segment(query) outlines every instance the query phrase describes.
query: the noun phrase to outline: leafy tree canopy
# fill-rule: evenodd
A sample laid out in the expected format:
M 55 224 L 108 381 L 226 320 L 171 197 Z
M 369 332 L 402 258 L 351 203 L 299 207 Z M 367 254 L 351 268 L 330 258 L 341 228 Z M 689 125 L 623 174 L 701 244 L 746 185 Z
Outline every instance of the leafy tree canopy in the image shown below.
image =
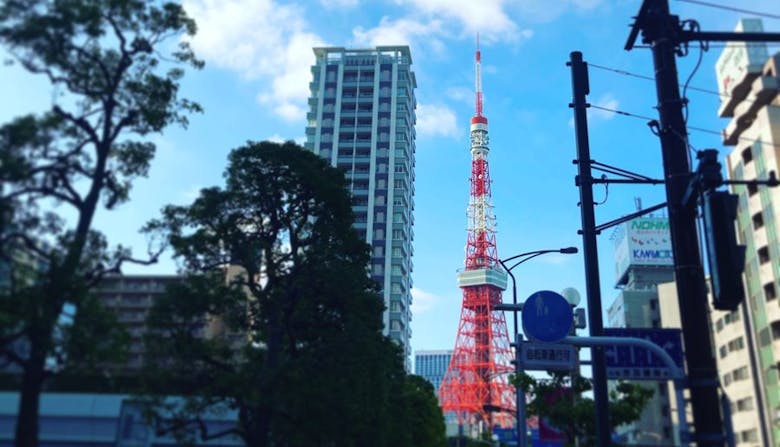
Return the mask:
M 179 84 L 186 66 L 201 67 L 186 41 L 171 48 L 169 41 L 195 32 L 195 24 L 177 3 L 134 0 L 6 0 L 0 4 L 0 42 L 25 70 L 48 78 L 56 95 L 51 108 L 42 114 L 21 116 L 0 127 L 0 263 L 4 267 L 0 284 L 0 362 L 13 363 L 22 373 L 20 406 L 15 439 L 17 446 L 37 446 L 37 417 L 40 389 L 52 372 L 112 359 L 123 339 L 108 315 L 89 292 L 105 273 L 119 270 L 122 263 L 134 260 L 127 248 L 109 249 L 108 241 L 91 226 L 100 202 L 109 210 L 127 200 L 133 179 L 147 174 L 156 147 L 144 137 L 174 123 L 187 124 L 187 113 L 201 110 L 197 104 L 179 97 Z
M 554 372 L 550 379 L 538 379 L 524 373 L 513 378 L 514 384 L 532 397 L 527 407 L 527 414 L 545 418 L 549 424 L 564 433 L 567 438 L 567 445 L 573 446 L 578 439 L 578 446 L 588 446 L 595 445 L 595 420 L 594 416 L 595 406 L 593 399 L 582 394 L 593 389 L 590 380 L 579 375 L 572 377 L 566 374 Z M 620 381 L 609 393 L 609 405 L 610 425 L 613 431 L 619 426 L 631 423 L 639 419 L 646 405 L 654 394 L 653 390 L 632 382 Z
M 224 187 L 205 188 L 191 205 L 165 207 L 162 217 L 147 226 L 149 232 L 163 235 L 170 242 L 186 276 L 155 307 L 148 322 L 153 331 L 147 342 L 148 393 L 161 430 L 174 432 L 181 438 L 194 433 L 203 439 L 231 434 L 254 446 L 320 446 L 409 445 L 389 442 L 406 431 L 392 422 L 404 400 L 394 401 L 406 389 L 417 400 L 430 403 L 414 381 L 405 388 L 403 364 L 399 348 L 381 334 L 383 304 L 367 271 L 369 255 L 368 246 L 352 228 L 353 217 L 344 175 L 321 158 L 291 143 L 250 143 L 231 151 Z M 201 421 L 212 411 L 237 410 L 236 426 L 213 433 Z M 184 403 L 167 401 L 164 396 L 174 391 L 186 397 Z

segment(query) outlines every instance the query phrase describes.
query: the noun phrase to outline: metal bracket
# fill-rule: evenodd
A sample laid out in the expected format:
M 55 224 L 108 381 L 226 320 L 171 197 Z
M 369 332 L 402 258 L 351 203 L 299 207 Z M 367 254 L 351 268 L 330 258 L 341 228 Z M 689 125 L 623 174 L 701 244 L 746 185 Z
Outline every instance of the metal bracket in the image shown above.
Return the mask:
M 600 225 L 595 226 L 595 233 L 600 234 L 602 230 L 604 230 L 644 215 L 666 207 L 668 203 L 665 202 L 658 204 L 627 215 L 618 218 L 607 222 Z M 578 234 L 582 234 L 582 229 L 578 230 Z

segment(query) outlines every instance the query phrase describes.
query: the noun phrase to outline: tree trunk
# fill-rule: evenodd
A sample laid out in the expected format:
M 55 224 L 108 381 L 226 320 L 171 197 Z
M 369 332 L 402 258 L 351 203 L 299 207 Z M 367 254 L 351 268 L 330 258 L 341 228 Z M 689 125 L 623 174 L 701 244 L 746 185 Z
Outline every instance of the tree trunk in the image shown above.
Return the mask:
M 45 370 L 46 353 L 40 340 L 31 341 L 31 351 L 29 360 L 24 368 L 15 435 L 15 447 L 38 447 L 39 418 L 39 404 Z

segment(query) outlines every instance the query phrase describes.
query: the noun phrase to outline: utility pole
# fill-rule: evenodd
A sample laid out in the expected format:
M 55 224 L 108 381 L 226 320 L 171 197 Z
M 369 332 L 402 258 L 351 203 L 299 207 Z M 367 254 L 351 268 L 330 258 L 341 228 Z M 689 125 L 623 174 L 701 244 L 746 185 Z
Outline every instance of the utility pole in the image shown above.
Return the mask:
M 695 431 L 692 440 L 699 446 L 722 446 L 725 442 L 718 392 L 719 382 L 715 359 L 711 349 L 711 337 L 708 321 L 707 294 L 697 232 L 695 201 L 684 202 L 685 191 L 692 175 L 688 154 L 687 131 L 683 115 L 683 104 L 680 96 L 676 60 L 681 44 L 693 41 L 719 40 L 723 41 L 736 40 L 744 41 L 773 40 L 780 37 L 762 33 L 723 33 L 703 32 L 693 29 L 684 29 L 679 17 L 670 14 L 668 0 L 643 0 L 624 49 L 631 50 L 641 30 L 643 42 L 651 47 L 655 71 L 659 118 L 658 134 L 661 144 L 679 307 L 684 338 L 688 378 Z
M 579 187 L 584 261 L 589 325 L 591 337 L 603 336 L 602 310 L 596 239 L 597 233 L 595 221 L 590 151 L 587 124 L 587 110 L 588 106 L 586 97 L 589 92 L 587 65 L 583 60 L 581 51 L 570 52 L 570 61 L 566 64 L 571 66 L 573 101 L 570 105 L 574 110 L 574 118 L 578 171 L 576 183 Z M 605 357 L 602 347 L 591 348 L 594 399 L 596 424 L 596 442 L 599 447 L 605 447 L 611 444 L 611 428 L 609 422 L 609 415 Z

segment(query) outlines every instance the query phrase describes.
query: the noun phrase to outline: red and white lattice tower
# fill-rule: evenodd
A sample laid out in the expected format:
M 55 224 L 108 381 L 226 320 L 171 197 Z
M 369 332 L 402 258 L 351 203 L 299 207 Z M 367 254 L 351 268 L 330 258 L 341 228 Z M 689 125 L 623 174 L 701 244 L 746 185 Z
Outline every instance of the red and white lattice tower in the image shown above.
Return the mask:
M 446 413 L 454 412 L 460 425 L 484 423 L 489 427 L 497 424 L 507 428 L 513 426 L 515 405 L 515 388 L 508 383 L 508 374 L 514 370 L 510 362 L 513 357 L 510 347 L 507 326 L 503 311 L 494 311 L 494 306 L 502 301 L 501 295 L 507 284 L 507 276 L 498 263 L 495 233 L 495 220 L 491 200 L 491 184 L 488 161 L 488 120 L 482 114 L 481 53 L 477 45 L 476 58 L 476 115 L 471 119 L 470 132 L 470 147 L 472 158 L 470 198 L 468 208 L 468 232 L 466 248 L 465 268 L 457 274 L 458 285 L 463 291 L 462 311 L 454 351 L 439 391 L 442 409 Z

